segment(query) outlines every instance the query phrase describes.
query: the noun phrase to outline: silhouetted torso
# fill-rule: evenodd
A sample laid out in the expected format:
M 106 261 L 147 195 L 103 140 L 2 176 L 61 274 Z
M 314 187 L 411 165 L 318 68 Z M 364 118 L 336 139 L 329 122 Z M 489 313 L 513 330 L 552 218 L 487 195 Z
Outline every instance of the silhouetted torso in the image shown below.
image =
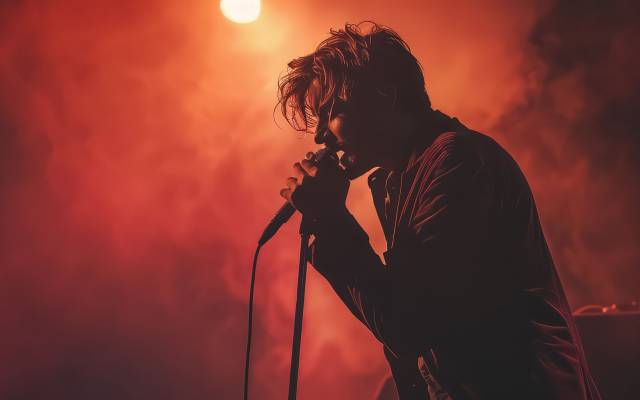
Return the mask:
M 489 137 L 469 130 L 456 120 L 437 112 L 437 123 L 429 128 L 433 131 L 414 137 L 412 154 L 405 168 L 397 171 L 376 170 L 369 177 L 369 184 L 388 244 L 384 265 L 368 243 L 368 236 L 350 214 L 325 221 L 316 221 L 314 241 L 311 246 L 311 262 L 328 280 L 344 302 L 384 345 L 401 399 L 427 398 L 427 381 L 432 395 L 439 389 L 448 393 L 454 399 L 599 399 L 584 363 L 584 356 L 571 317 L 569 308 L 543 235 L 532 195 L 525 178 L 514 160 Z M 418 358 L 422 364 L 421 373 L 418 367 Z

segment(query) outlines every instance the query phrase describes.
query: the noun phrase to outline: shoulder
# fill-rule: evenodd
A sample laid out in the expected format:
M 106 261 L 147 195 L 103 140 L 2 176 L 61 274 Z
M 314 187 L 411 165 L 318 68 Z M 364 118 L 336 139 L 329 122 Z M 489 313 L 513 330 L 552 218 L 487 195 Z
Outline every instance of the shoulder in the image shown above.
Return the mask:
M 447 131 L 438 135 L 429 146 L 422 150 L 415 160 L 416 166 L 425 171 L 461 165 L 477 169 L 481 168 L 486 164 L 489 154 L 494 151 L 492 141 L 489 137 L 478 132 L 467 130 L 458 130 L 454 131 Z
M 457 187 L 477 191 L 477 193 L 493 193 L 494 198 L 500 198 L 504 204 L 511 204 L 515 207 L 519 201 L 524 204 L 532 203 L 532 193 L 526 178 L 515 159 L 495 140 L 489 136 L 473 130 L 460 130 L 462 131 L 445 132 L 438 136 L 431 146 L 421 156 L 421 177 L 432 182 L 436 181 L 446 188 Z
M 429 146 L 422 151 L 413 167 L 415 180 L 421 196 L 425 196 L 434 191 L 446 192 L 482 193 L 486 194 L 493 193 L 497 196 L 509 194 L 499 189 L 507 183 L 514 190 L 522 186 L 522 177 L 516 164 L 504 149 L 492 138 L 482 133 L 466 129 L 461 129 L 444 132 L 438 135 Z

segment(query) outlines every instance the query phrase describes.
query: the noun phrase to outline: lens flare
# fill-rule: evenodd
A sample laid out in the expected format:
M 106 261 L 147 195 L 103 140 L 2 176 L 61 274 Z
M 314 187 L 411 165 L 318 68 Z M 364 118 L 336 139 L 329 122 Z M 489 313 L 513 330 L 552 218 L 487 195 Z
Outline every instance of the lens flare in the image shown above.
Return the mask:
M 220 5 L 221 11 L 225 17 L 234 22 L 243 24 L 252 22 L 258 19 L 261 7 L 260 0 L 221 0 Z

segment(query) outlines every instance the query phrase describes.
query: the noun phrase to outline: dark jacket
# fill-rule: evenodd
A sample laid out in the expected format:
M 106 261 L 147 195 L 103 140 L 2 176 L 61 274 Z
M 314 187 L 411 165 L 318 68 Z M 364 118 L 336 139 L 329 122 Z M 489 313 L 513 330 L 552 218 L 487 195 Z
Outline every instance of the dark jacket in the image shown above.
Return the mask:
M 412 139 L 411 154 L 404 169 L 396 171 L 378 169 L 369 176 L 369 184 L 388 244 L 384 265 L 370 246 L 367 234 L 348 211 L 323 221 L 316 221 L 310 259 L 314 267 L 326 278 L 349 309 L 383 344 L 401 399 L 441 398 L 470 399 L 600 399 L 587 370 L 583 352 L 562 287 L 542 232 L 533 197 L 524 175 L 509 154 L 490 138 L 466 128 L 457 120 L 435 111 L 435 123 Z

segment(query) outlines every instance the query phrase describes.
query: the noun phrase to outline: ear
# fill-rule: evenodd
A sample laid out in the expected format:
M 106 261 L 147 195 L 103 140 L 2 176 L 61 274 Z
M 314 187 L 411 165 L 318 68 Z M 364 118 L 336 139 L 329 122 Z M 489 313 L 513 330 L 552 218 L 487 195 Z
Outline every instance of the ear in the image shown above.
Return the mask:
M 397 89 L 396 85 L 388 84 L 377 88 L 376 90 L 378 94 L 379 94 L 384 105 L 390 109 L 395 109 L 397 102 Z

